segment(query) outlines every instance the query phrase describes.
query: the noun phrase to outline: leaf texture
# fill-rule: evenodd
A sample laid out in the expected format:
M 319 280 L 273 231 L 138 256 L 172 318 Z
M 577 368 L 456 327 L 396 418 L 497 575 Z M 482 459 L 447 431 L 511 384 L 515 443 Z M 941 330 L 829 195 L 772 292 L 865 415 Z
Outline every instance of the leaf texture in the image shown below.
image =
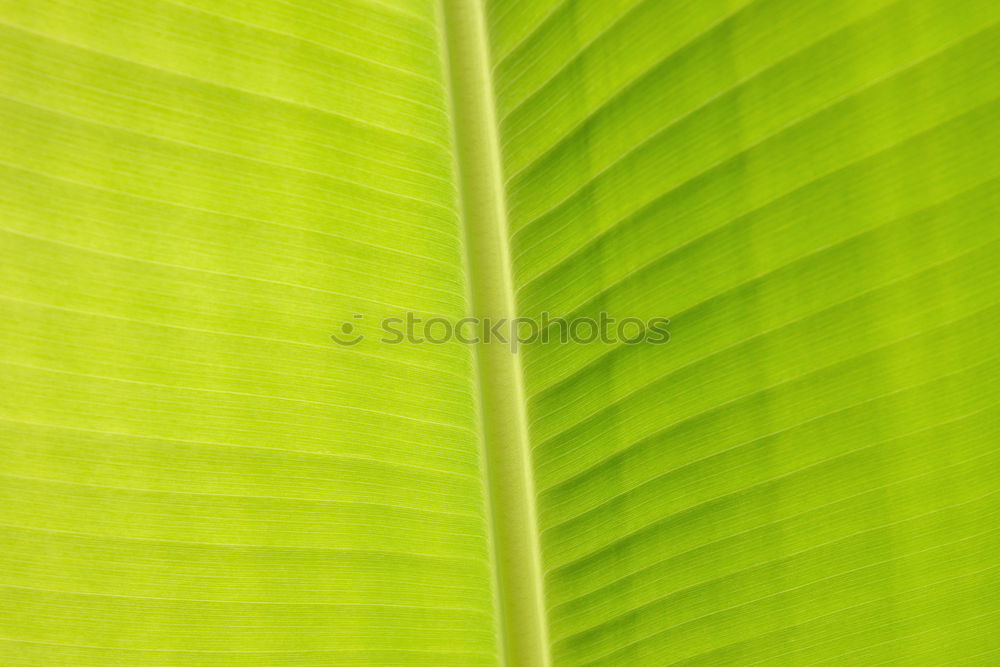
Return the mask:
M 0 514 L 1 663 L 5 665 L 142 665 L 493 664 L 496 650 L 490 559 L 472 390 L 472 350 L 464 346 L 334 345 L 328 336 L 345 320 L 371 336 L 379 318 L 407 311 L 458 318 L 466 313 L 460 230 L 455 199 L 449 121 L 435 13 L 429 3 L 38 0 L 0 5 L 0 77 L 3 265 L 0 271 L 3 457 Z
M 996 3 L 801 1 L 699 2 L 490 2 L 495 82 L 509 211 L 513 270 L 520 314 L 671 318 L 669 345 L 537 345 L 526 349 L 524 364 L 553 660 L 558 665 L 773 664 L 991 664 L 997 660 L 998 507 L 996 353 L 998 254 L 998 18 Z
M 0 665 L 317 665 L 995 665 L 1000 657 L 1000 457 L 1000 363 L 995 332 L 1000 322 L 1000 8 L 991 0 L 150 0 L 0 0 L 0 380 Z M 670 318 L 670 344 L 529 344 L 514 358 L 462 344 L 379 344 L 381 320 L 406 314 L 455 320 L 469 315 Z M 540 620 L 516 611 L 537 578 L 543 588 Z M 478 30 L 457 34 L 448 16 L 476 16 Z M 463 69 L 482 65 L 473 87 L 462 86 Z

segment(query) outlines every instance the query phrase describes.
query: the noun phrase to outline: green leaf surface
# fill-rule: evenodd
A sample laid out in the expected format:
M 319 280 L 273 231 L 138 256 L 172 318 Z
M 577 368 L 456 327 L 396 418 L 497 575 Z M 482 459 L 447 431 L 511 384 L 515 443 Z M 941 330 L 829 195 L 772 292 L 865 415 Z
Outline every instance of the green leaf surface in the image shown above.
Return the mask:
M 611 665 L 995 665 L 1000 658 L 1000 348 L 1000 6 L 987 0 L 0 0 L 0 666 Z M 382 320 L 403 317 L 669 317 L 669 345 L 531 343 L 514 355 L 504 345 L 381 343 Z

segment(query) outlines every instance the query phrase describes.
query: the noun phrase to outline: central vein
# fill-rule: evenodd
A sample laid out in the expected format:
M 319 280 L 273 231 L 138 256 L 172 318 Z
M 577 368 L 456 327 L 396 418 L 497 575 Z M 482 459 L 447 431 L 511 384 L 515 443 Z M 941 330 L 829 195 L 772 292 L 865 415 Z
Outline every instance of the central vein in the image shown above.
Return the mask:
M 484 442 L 497 583 L 506 663 L 514 667 L 545 667 L 549 665 L 547 627 L 544 610 L 539 542 L 520 358 L 506 344 L 497 341 L 479 344 L 477 351 L 482 436 Z M 508 243 L 507 223 L 487 39 L 481 0 L 441 0 L 450 80 L 455 143 L 472 306 L 476 318 L 494 320 L 516 318 Z

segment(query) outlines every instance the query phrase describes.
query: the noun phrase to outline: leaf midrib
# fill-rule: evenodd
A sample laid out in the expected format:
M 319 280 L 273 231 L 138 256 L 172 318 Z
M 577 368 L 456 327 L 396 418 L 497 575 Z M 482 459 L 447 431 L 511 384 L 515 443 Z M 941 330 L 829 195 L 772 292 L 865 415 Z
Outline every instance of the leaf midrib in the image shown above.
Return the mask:
M 478 402 L 500 628 L 500 639 L 506 664 L 530 667 L 547 667 L 550 663 L 535 496 L 520 357 L 504 343 L 480 343 L 476 348 Z M 487 34 L 481 0 L 441 0 L 439 8 L 443 26 L 442 47 L 448 77 L 459 197 L 462 211 L 466 266 L 472 315 L 480 320 L 514 319 L 516 314 L 493 84 L 490 73 Z M 500 330 L 510 333 L 509 324 Z

